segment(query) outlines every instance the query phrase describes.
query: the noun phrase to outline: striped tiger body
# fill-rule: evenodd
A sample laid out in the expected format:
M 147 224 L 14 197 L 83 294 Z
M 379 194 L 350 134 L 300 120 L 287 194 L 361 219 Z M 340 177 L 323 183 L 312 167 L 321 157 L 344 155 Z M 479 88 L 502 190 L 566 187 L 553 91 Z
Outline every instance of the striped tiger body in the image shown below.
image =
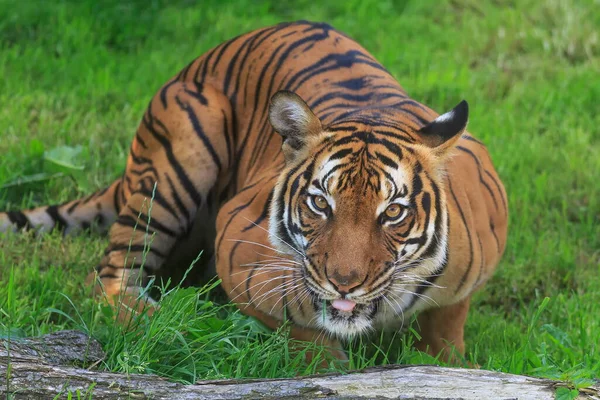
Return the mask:
M 484 145 L 465 130 L 469 113 L 466 101 L 441 116 L 409 97 L 394 78 L 360 45 L 328 25 L 301 21 L 264 28 L 229 40 L 196 59 L 163 86 L 152 99 L 135 136 L 123 176 L 107 188 L 88 197 L 60 205 L 0 214 L 0 230 L 61 228 L 71 234 L 95 224 L 109 233 L 110 243 L 94 272 L 108 295 L 136 296 L 151 276 L 177 276 L 189 264 L 183 261 L 203 250 L 214 255 L 216 271 L 228 296 L 247 314 L 254 315 L 273 328 L 286 319 L 292 322 L 292 334 L 301 340 L 320 340 L 337 347 L 334 337 L 343 338 L 377 329 L 400 327 L 413 313 L 419 313 L 420 349 L 449 356 L 449 344 L 464 352 L 463 331 L 471 294 L 490 278 L 503 252 L 506 240 L 507 208 L 505 191 Z M 143 254 L 148 232 L 155 234 L 147 253 Z

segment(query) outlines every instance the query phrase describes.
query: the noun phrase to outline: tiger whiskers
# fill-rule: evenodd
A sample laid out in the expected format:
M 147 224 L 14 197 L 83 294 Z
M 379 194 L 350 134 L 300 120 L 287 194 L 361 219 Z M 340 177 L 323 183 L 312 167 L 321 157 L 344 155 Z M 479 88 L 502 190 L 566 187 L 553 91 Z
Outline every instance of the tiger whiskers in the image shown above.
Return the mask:
M 329 300 L 334 299 L 339 295 L 330 292 L 321 287 L 318 283 L 314 281 L 314 278 L 313 278 L 307 274 L 305 277 L 306 283 L 307 281 L 307 286 L 316 296 L 325 300 Z
M 231 300 L 234 301 L 241 296 L 256 288 L 257 286 L 262 285 L 261 288 L 265 285 L 269 283 L 278 279 L 284 279 L 289 277 L 285 272 L 292 271 L 292 272 L 296 269 L 281 268 L 271 267 L 273 268 L 268 268 L 264 271 L 261 271 L 257 273 L 251 274 L 232 289 L 230 293 L 234 293 L 237 288 L 251 279 L 258 276 L 268 273 L 272 273 L 274 271 L 279 271 L 285 273 L 271 278 L 267 280 L 263 280 L 241 292 Z M 237 273 L 248 272 L 246 271 L 241 271 Z M 260 267 L 256 269 L 261 269 Z
M 301 276 L 295 276 L 295 269 L 290 275 L 286 274 L 269 279 L 265 281 L 258 282 L 258 283 L 248 288 L 246 292 L 254 289 L 260 286 L 258 290 L 255 295 L 261 294 L 258 297 L 250 296 L 250 302 L 254 302 L 262 298 L 262 299 L 259 303 L 254 306 L 259 307 L 263 302 L 274 295 L 278 293 L 284 294 L 286 290 L 291 287 L 295 288 L 299 286 L 301 282 L 302 278 Z M 259 293 L 267 284 L 278 279 L 289 279 L 284 282 L 278 285 L 264 293 Z M 270 296 L 268 295 L 273 294 Z
M 260 272 L 251 274 L 242 281 L 231 290 L 231 294 L 235 292 L 237 288 L 251 279 L 258 276 L 271 273 L 274 271 L 285 272 L 290 271 L 294 272 L 294 269 L 287 269 L 272 267 Z M 232 299 L 232 301 L 236 299 L 240 296 L 256 286 L 265 282 L 269 282 L 278 279 L 283 279 L 287 277 L 284 273 L 283 275 L 279 275 L 272 278 L 266 281 L 262 281 L 251 287 L 242 292 Z M 232 274 L 232 276 L 241 273 L 248 272 L 246 271 L 239 271 L 239 272 Z
M 400 316 L 401 322 L 401 328 L 404 324 L 405 320 L 404 309 L 402 305 L 401 306 L 398 300 L 402 301 L 404 303 L 403 299 L 401 298 L 397 298 L 397 294 L 392 292 L 386 292 L 382 297 L 382 298 L 390 307 L 399 318 Z M 388 296 L 390 296 L 398 308 L 395 307 L 392 303 L 390 299 L 388 299 Z
M 288 285 L 287 287 L 283 287 L 281 291 L 282 291 L 282 294 L 279 299 L 275 302 L 270 311 L 270 314 L 272 314 L 276 306 L 286 297 L 288 293 L 288 289 L 291 291 L 293 291 L 299 287 L 301 285 L 296 282 L 292 285 Z
M 268 263 L 264 263 L 256 262 L 254 263 L 240 264 L 240 267 L 257 267 L 257 269 L 260 269 L 269 268 L 273 266 L 277 266 L 286 268 L 292 270 L 297 270 L 296 264 L 283 262 L 284 261 L 274 260 L 269 260 L 272 261 Z M 248 272 L 248 269 L 241 271 L 242 272 Z M 235 274 L 239 273 L 241 272 L 236 272 Z
M 275 287 L 263 293 L 260 292 L 268 283 L 281 278 L 277 277 L 265 282 L 261 282 L 243 292 L 246 293 L 260 285 L 260 287 L 257 292 L 253 295 L 249 294 L 249 303 L 247 304 L 251 304 L 256 308 L 260 307 L 263 303 L 274 296 L 278 294 L 283 294 L 287 288 L 292 287 L 299 285 L 299 283 L 295 280 L 289 281 Z M 280 297 L 283 298 L 283 296 Z
M 286 254 L 286 253 L 270 246 L 268 246 L 262 243 L 247 240 L 239 239 L 227 239 L 227 241 L 237 242 L 242 243 L 254 245 L 271 250 L 277 253 L 282 254 Z
M 248 302 L 258 309 L 263 303 L 277 295 L 281 295 L 271 309 L 270 314 L 275 308 L 281 302 L 288 292 L 298 289 L 302 285 L 303 276 L 297 276 L 296 274 L 304 264 L 292 258 L 286 257 L 279 257 L 275 255 L 256 252 L 256 254 L 268 258 L 253 262 L 239 265 L 239 267 L 245 267 L 243 270 L 233 273 L 232 276 L 245 273 L 249 275 L 236 285 L 231 291 L 232 294 L 236 292 L 240 286 L 246 283 L 252 278 L 267 274 L 278 274 L 268 279 L 262 279 L 258 282 L 242 291 L 231 299 L 233 301 L 244 295 L 248 295 Z M 253 245 L 270 250 L 277 253 L 287 255 L 287 254 L 275 248 L 262 243 L 247 240 L 233 239 L 227 239 L 231 241 Z M 275 281 L 277 286 L 265 292 L 262 292 L 264 288 Z M 276 280 L 284 280 L 278 284 Z M 306 296 L 303 296 L 302 301 L 304 301 Z M 259 228 L 264 229 L 255 223 Z
M 394 274 L 392 278 L 395 281 L 402 281 L 397 283 L 401 283 L 407 285 L 412 285 L 418 287 L 428 287 L 432 288 L 445 289 L 445 286 L 438 285 L 426 279 L 417 276 L 412 274 L 398 273 L 400 274 Z M 430 275 L 429 277 L 434 276 L 439 276 L 442 274 L 438 274 L 434 275 Z
M 274 234 L 268 230 L 251 220 L 246 217 L 244 217 L 248 222 L 268 233 L 268 234 L 273 236 L 289 247 L 291 249 L 301 256 L 304 259 L 305 255 L 293 245 L 287 242 L 280 237 Z
M 439 304 L 432 298 L 431 297 L 421 293 L 418 293 L 412 290 L 408 289 L 405 285 L 406 284 L 397 283 L 393 283 L 390 287 L 393 292 L 400 293 L 408 294 L 416 296 L 431 304 L 431 303 L 437 307 L 439 307 Z
M 430 259 L 426 258 L 419 257 L 412 259 L 408 259 L 409 256 L 403 256 L 393 262 L 392 268 L 396 271 L 393 272 L 407 271 L 405 270 L 411 269 L 418 266 L 424 262 L 428 261 Z
M 432 299 L 428 296 L 411 291 L 407 291 L 407 287 L 410 286 L 416 289 L 422 287 L 430 288 L 445 289 L 446 287 L 431 282 L 429 279 L 443 275 L 442 273 L 434 274 L 428 274 L 427 279 L 406 271 L 430 259 L 419 257 L 409 261 L 405 265 L 400 265 L 404 260 L 403 256 L 395 262 L 394 262 L 393 268 L 395 269 L 392 275 L 393 286 L 397 288 L 418 296 L 422 298 Z
M 286 304 L 291 305 L 292 305 L 296 302 L 298 303 L 298 307 L 301 307 L 304 302 L 311 294 L 310 290 L 305 286 L 302 290 L 297 293 L 291 301 Z
M 265 264 L 264 265 L 260 264 L 256 265 L 256 268 L 251 268 L 254 264 L 248 264 L 242 265 L 248 268 L 231 274 L 231 276 L 235 276 L 244 273 L 249 273 L 253 271 L 260 271 L 258 274 L 254 272 L 250 274 L 246 280 L 251 278 L 255 276 L 270 272 L 277 271 L 283 272 L 292 271 L 297 271 L 296 267 L 289 265 L 275 263 Z M 242 283 L 246 281 L 244 280 Z
M 294 278 L 294 279 L 272 289 L 262 294 L 256 298 L 252 298 L 251 302 L 253 303 L 257 300 L 262 298 L 259 303 L 254 305 L 257 309 L 261 305 L 267 300 L 278 294 L 282 295 L 273 306 L 271 312 L 276 306 L 280 301 L 282 301 L 288 289 L 294 290 L 301 285 L 301 278 Z
M 293 259 L 282 257 L 278 257 L 273 255 L 269 255 L 261 253 L 256 252 L 257 255 L 265 257 L 270 257 L 273 259 L 271 260 L 260 260 L 259 262 L 275 261 L 279 261 L 284 262 L 293 263 L 297 265 L 302 265 L 302 263 L 297 261 Z

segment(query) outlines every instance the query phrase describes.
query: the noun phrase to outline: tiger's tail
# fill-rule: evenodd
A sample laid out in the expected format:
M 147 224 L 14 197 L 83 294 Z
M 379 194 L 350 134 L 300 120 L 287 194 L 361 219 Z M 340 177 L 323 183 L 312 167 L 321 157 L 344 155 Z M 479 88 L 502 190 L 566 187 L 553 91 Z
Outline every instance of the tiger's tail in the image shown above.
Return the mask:
M 43 206 L 27 210 L 18 211 L 0 212 L 0 233 L 9 231 L 30 230 L 41 232 L 48 232 L 59 228 L 66 234 L 74 234 L 92 227 L 105 233 L 116 219 L 121 206 L 123 197 L 121 179 L 118 179 L 108 186 L 86 197 L 57 205 Z

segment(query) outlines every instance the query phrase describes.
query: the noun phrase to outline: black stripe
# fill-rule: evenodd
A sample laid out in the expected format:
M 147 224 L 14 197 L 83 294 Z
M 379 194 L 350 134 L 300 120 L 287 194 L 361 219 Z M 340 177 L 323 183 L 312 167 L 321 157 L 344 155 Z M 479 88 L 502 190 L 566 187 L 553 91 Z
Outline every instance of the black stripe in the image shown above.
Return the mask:
M 376 102 L 380 103 L 391 98 L 396 98 L 405 99 L 405 96 L 398 93 L 383 93 L 369 92 L 361 95 L 353 93 L 335 92 L 330 92 L 309 103 L 309 107 L 314 110 L 324 103 L 331 100 L 336 100 L 336 104 L 338 104 L 342 101 L 350 101 L 361 104 L 364 103 L 372 103 Z M 354 107 L 349 104 L 345 104 L 347 109 L 348 108 Z
M 228 156 L 228 165 L 229 167 L 233 166 L 235 168 L 238 160 L 234 160 L 233 158 L 235 150 L 232 143 L 233 138 L 229 136 L 234 134 L 234 132 L 230 132 L 229 129 L 227 117 L 225 110 L 222 109 L 223 125 L 223 134 L 225 138 L 226 144 L 226 152 Z
M 123 274 L 117 275 L 113 273 L 100 273 L 106 267 L 119 270 L 128 269 L 130 270 L 133 269 L 135 270 L 140 269 L 146 273 L 147 267 L 146 263 L 143 265 L 139 263 L 131 263 L 130 265 L 124 266 L 117 266 L 110 264 L 100 265 L 96 267 L 96 271 L 98 271 L 98 278 L 103 279 L 109 278 L 110 279 L 123 279 Z M 144 276 L 144 280 L 148 279 Z M 125 289 L 125 286 L 122 288 Z
M 405 311 L 406 312 L 412 308 L 416 303 L 418 299 L 422 297 L 421 295 L 426 291 L 426 289 L 430 288 L 440 276 L 442 272 L 446 269 L 448 261 L 448 257 L 446 257 L 441 266 L 429 276 L 426 279 L 426 283 L 421 284 L 417 287 L 416 292 L 412 295 L 411 300 L 408 306 Z
M 196 59 L 191 62 L 181 71 L 180 72 L 176 79 L 182 81 L 186 81 L 187 75 L 189 71 L 193 65 L 197 60 Z
M 488 170 L 484 170 L 484 171 L 494 183 L 500 195 L 501 201 L 502 201 L 505 212 L 506 214 L 508 209 L 507 210 L 506 200 L 503 194 L 503 191 L 498 181 Z
M 225 74 L 223 82 L 223 92 L 228 95 L 229 93 L 229 88 L 233 74 L 233 70 L 239 57 L 244 49 L 250 45 L 256 38 L 257 35 L 253 35 L 252 37 L 246 39 L 238 48 L 233 57 L 229 60 Z M 240 75 L 241 68 L 236 75 L 237 75 L 238 80 Z M 247 56 L 250 51 L 248 49 Z
M 392 110 L 397 113 L 402 112 L 410 117 L 414 117 L 419 124 L 424 125 L 428 123 L 428 121 L 413 111 L 406 108 L 405 106 L 413 106 L 425 112 L 427 112 L 424 106 L 414 100 L 402 97 L 402 100 L 396 103 L 387 105 L 375 104 L 369 105 L 360 111 L 373 110 Z M 360 120 L 360 122 L 380 128 L 383 123 L 379 118 L 375 120 Z M 356 112 L 353 110 L 335 116 L 335 120 L 343 120 L 346 118 L 351 117 Z M 398 123 L 397 118 L 396 117 L 394 123 Z
M 162 233 L 173 238 L 181 236 L 172 230 L 154 219 L 152 219 L 149 228 L 145 220 L 147 220 L 147 216 L 143 213 L 138 217 L 134 217 L 130 215 L 124 214 L 119 215 L 115 224 L 118 224 L 122 226 L 131 228 L 135 230 L 146 231 L 146 229 L 150 235 L 156 232 L 155 229 L 160 230 L 160 233 Z M 133 212 L 136 212 L 130 207 L 128 208 Z
M 428 179 L 432 189 L 435 204 L 436 216 L 434 223 L 434 229 L 436 233 L 440 230 L 443 215 L 440 194 L 440 190 L 437 185 L 425 171 L 424 173 L 426 178 Z M 421 254 L 421 257 L 426 258 L 434 257 L 439 248 L 440 239 L 438 234 L 434 234 L 428 248 Z M 424 227 L 424 232 L 426 232 L 429 225 L 429 212 L 431 203 L 431 199 L 428 193 L 426 197 L 424 194 L 421 205 L 424 207 L 429 207 L 425 209 L 427 214 L 427 226 Z
M 229 213 L 230 217 L 221 231 L 215 241 L 215 249 L 216 247 L 215 253 L 219 254 L 219 250 L 225 235 L 229 226 L 238 214 L 240 212 L 250 206 L 257 196 L 259 194 L 257 193 L 247 202 L 240 205 L 231 211 Z M 232 265 L 230 263 L 230 274 L 231 272 Z
M 480 161 L 476 155 L 469 149 L 462 146 L 456 146 L 456 148 L 470 155 L 476 164 L 480 182 L 486 188 L 490 195 L 494 203 L 496 210 L 498 206 L 496 198 L 490 186 L 484 181 L 483 176 L 481 171 L 485 170 L 482 166 Z M 496 185 L 499 191 L 500 196 L 505 210 L 506 211 L 507 209 L 504 197 L 502 196 L 502 192 L 498 183 L 491 174 L 488 173 L 488 175 Z
M 185 167 L 184 169 L 173 153 L 171 142 L 156 131 L 152 125 L 156 121 L 153 117 L 150 111 L 148 111 L 147 116 L 149 118 L 144 118 L 143 122 L 146 128 L 151 134 L 163 147 L 167 156 L 168 161 L 175 172 L 179 181 L 193 201 L 197 205 L 201 205 L 202 197 L 195 187 L 193 183 L 188 176 Z
M 144 149 L 147 149 L 147 146 L 145 142 L 139 132 L 140 131 L 137 131 L 135 137 L 135 141 L 139 143 Z
M 198 66 L 194 74 L 194 79 L 193 79 L 195 83 L 200 83 L 204 82 L 207 74 L 208 64 L 214 54 L 215 54 L 216 48 L 206 53 L 202 56 L 202 60 L 198 64 Z
M 480 263 L 478 275 L 476 280 L 475 283 L 477 286 L 480 282 L 481 277 L 483 270 L 485 261 L 484 260 L 484 253 L 483 246 L 481 240 L 481 239 L 478 235 L 477 237 L 479 245 L 480 255 Z
M 252 303 L 252 296 L 250 292 L 250 287 L 252 279 L 254 275 L 258 268 L 252 267 L 246 279 L 245 286 L 245 292 L 247 295 L 248 303 Z M 229 264 L 230 275 L 233 269 L 233 260 L 234 254 L 241 242 L 236 242 L 238 243 L 235 243 L 230 254 L 229 260 L 230 266 Z
M 252 223 L 242 229 L 242 232 L 245 232 L 261 224 L 268 216 L 270 207 L 274 192 L 274 188 L 273 190 L 271 190 L 265 203 L 264 204 L 263 209 L 259 217 Z
M 152 231 L 158 230 L 172 237 L 176 238 L 181 236 L 181 233 L 175 231 L 171 228 L 157 220 L 156 217 L 149 216 L 141 211 L 136 209 L 129 205 L 128 204 L 128 208 L 140 221 L 144 223 L 144 226 L 148 226 L 148 220 L 150 220 L 149 224 Z M 137 226 L 140 226 L 139 222 Z
M 136 176 L 140 176 L 144 174 L 149 172 L 155 177 L 159 176 L 158 175 L 153 165 L 151 165 L 146 167 L 141 170 L 136 170 L 132 168 L 128 171 L 132 174 Z
M 163 107 L 165 110 L 167 107 L 167 99 L 166 97 L 167 91 L 170 87 L 179 82 L 175 79 L 163 86 L 163 87 L 160 91 L 160 92 L 159 96 Z
M 218 48 L 219 51 L 215 60 L 212 66 L 211 72 L 214 73 L 221 58 L 225 52 L 228 48 L 230 46 L 241 37 L 239 36 L 236 37 L 220 45 Z
M 189 121 L 191 124 L 197 136 L 200 138 L 211 157 L 213 162 L 217 167 L 220 172 L 222 168 L 221 162 L 217 153 L 210 140 L 206 135 L 196 114 L 190 105 L 182 102 L 178 96 L 176 96 L 175 99 L 179 106 L 188 116 Z
M 202 96 L 203 85 L 199 83 L 195 83 L 196 89 L 197 90 L 191 90 L 186 88 L 184 89 L 184 93 L 197 100 L 203 106 L 207 106 L 208 102 L 207 98 L 203 95 Z
M 150 203 L 159 205 L 161 207 L 177 220 L 181 218 L 180 216 L 166 198 L 162 194 L 159 190 L 154 191 L 154 194 L 151 188 L 149 191 L 142 191 L 138 192 L 150 198 Z
M 416 141 L 409 133 L 406 129 L 398 129 L 398 132 L 396 132 L 380 129 L 373 129 L 373 132 L 378 135 L 389 137 L 391 137 L 397 140 L 409 143 L 415 143 Z M 411 129 L 411 127 L 407 124 L 403 126 L 407 129 Z
M 336 152 L 329 157 L 329 160 L 336 160 L 341 159 L 352 153 L 352 149 L 341 149 Z
M 76 201 L 74 201 L 72 205 L 67 209 L 67 213 L 70 214 L 72 214 L 75 209 L 80 203 L 82 201 L 78 200 Z
M 426 278 L 427 284 L 423 284 L 418 286 L 415 294 L 412 295 L 409 305 L 406 309 L 406 311 L 412 308 L 423 293 L 432 286 L 448 266 L 448 244 L 446 244 L 446 255 L 440 266 L 433 274 Z M 436 228 L 440 226 L 442 217 L 441 208 L 441 203 L 439 189 L 431 179 L 427 176 L 432 184 L 433 194 L 435 201 L 435 206 L 437 213 L 435 224 Z M 433 238 L 432 242 L 429 248 L 423 253 L 422 257 L 432 257 L 439 246 L 439 235 L 435 234 Z M 419 163 L 415 168 L 416 172 L 420 172 L 422 168 Z M 448 229 L 450 229 L 450 214 L 447 215 L 448 221 Z
M 190 221 L 190 214 L 187 208 L 183 202 L 176 189 L 173 182 L 167 173 L 165 177 L 170 189 L 170 193 L 175 203 L 175 205 L 179 211 L 184 217 L 189 224 Z
M 19 211 L 7 211 L 6 214 L 12 224 L 17 225 L 15 226 L 19 229 L 24 229 L 22 228 L 29 229 L 31 226 L 30 222 L 29 220 L 23 212 Z
M 282 44 L 273 50 L 269 58 L 262 68 L 256 82 L 256 86 L 254 89 L 254 104 L 257 108 L 259 104 L 259 99 L 262 92 L 262 86 L 269 68 L 270 68 L 278 54 L 285 45 L 286 44 Z M 252 155 L 248 163 L 249 170 L 251 169 L 257 160 L 263 153 L 259 150 L 264 147 L 265 136 L 270 136 L 274 133 L 270 130 L 269 135 L 262 135 L 258 137 L 258 140 L 252 152 Z M 253 113 L 246 135 L 249 136 L 255 120 L 259 115 L 263 117 L 265 113 Z M 260 110 L 267 110 L 267 105 L 270 100 L 268 94 L 265 99 L 264 107 Z M 275 77 L 275 72 L 272 72 L 272 76 Z M 260 133 L 265 129 L 259 129 Z M 266 92 L 269 94 L 272 92 L 268 91 Z M 266 124 L 266 117 L 265 122 Z
M 109 188 L 109 186 L 107 186 L 98 191 L 93 194 L 93 197 L 96 198 L 103 196 L 108 190 Z
M 112 273 L 108 273 L 100 274 L 99 272 L 98 277 L 100 279 L 117 279 L 122 278 L 122 274 L 121 276 L 117 276 L 117 275 Z M 101 271 L 103 268 L 99 266 L 97 271 Z M 115 268 L 117 267 L 108 266 L 111 268 Z M 123 269 L 123 267 L 122 267 L 118 269 Z
M 375 152 L 375 154 L 380 161 L 386 166 L 395 170 L 399 168 L 399 165 L 394 161 L 390 158 L 378 152 Z
M 133 151 L 133 149 L 131 146 L 130 150 L 129 155 L 136 164 L 148 164 L 152 165 L 153 161 L 152 160 L 141 156 L 137 156 Z
M 112 244 L 105 250 L 104 254 L 107 255 L 113 252 L 120 252 L 122 251 L 143 253 L 148 252 L 152 253 L 164 259 L 167 255 L 152 247 L 147 245 L 141 244 L 132 244 L 126 243 L 128 244 Z
M 68 226 L 67 221 L 60 215 L 58 210 L 58 206 L 54 205 L 52 206 L 48 206 L 46 209 L 46 213 L 54 220 L 55 224 L 56 227 L 60 230 L 62 230 Z
M 358 130 L 359 128 L 358 127 L 353 125 L 349 125 L 345 123 L 340 124 L 333 127 L 330 127 L 326 128 L 327 132 L 335 132 L 339 131 L 348 132 L 353 132 Z
M 474 142 L 480 145 L 485 146 L 484 143 L 477 139 L 469 135 L 465 134 L 464 134 L 460 137 L 466 140 Z
M 237 95 L 243 75 L 242 71 L 247 70 L 247 75 L 245 81 L 244 89 L 247 90 L 249 85 L 247 84 L 248 80 L 247 78 L 250 72 L 250 68 L 246 68 L 246 64 L 251 54 L 255 54 L 253 50 L 255 49 L 255 41 L 263 35 L 267 33 L 264 39 L 260 40 L 256 45 L 258 46 L 265 39 L 277 32 L 276 28 L 272 28 L 268 29 L 265 29 L 258 32 L 251 38 L 245 41 L 243 45 L 239 49 L 236 55 L 241 53 L 246 46 L 247 50 L 239 63 L 238 72 L 236 75 L 236 80 L 233 93 L 230 96 L 231 104 L 237 104 Z M 228 87 L 228 82 L 226 82 L 225 88 L 225 93 L 227 93 Z M 244 103 L 246 97 L 244 94 Z
M 493 222 L 494 221 L 490 221 L 490 229 L 493 236 L 495 240 L 497 246 L 498 252 L 499 254 L 501 251 L 501 249 L 498 237 L 495 231 L 495 226 Z
M 462 276 L 458 286 L 455 290 L 455 294 L 459 292 L 466 282 L 466 280 L 473 266 L 474 258 L 474 250 L 472 240 L 471 232 L 469 229 L 464 213 L 460 204 L 457 199 L 452 187 L 450 181 L 448 181 L 448 187 L 454 201 L 459 212 L 462 222 L 467 233 L 468 240 L 469 246 L 469 263 L 466 271 Z
M 297 91 L 306 81 L 318 75 L 334 70 L 338 70 L 344 68 L 351 68 L 358 64 L 365 64 L 382 71 L 387 72 L 382 65 L 369 59 L 365 54 L 358 50 L 351 50 L 344 53 L 340 53 L 330 54 L 322 58 L 315 63 L 297 72 L 290 80 L 286 86 L 293 91 Z M 296 42 L 298 46 L 310 40 L 324 39 L 328 36 L 321 34 L 317 34 L 305 38 L 301 41 Z M 332 65 L 325 66 L 327 63 Z
M 115 213 L 119 214 L 121 207 L 119 201 L 119 194 L 122 190 L 122 180 L 121 180 L 116 183 L 116 184 L 113 195 L 113 205 L 115 212 Z

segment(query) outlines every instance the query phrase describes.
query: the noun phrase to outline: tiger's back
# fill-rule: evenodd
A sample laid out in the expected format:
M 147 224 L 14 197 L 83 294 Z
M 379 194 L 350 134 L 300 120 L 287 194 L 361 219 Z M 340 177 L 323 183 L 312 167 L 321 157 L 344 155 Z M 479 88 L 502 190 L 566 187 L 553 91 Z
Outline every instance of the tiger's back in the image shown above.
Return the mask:
M 293 91 L 301 97 L 318 113 L 326 125 L 339 118 L 353 107 L 359 108 L 371 106 L 376 102 L 380 107 L 397 103 L 399 99 L 409 100 L 400 86 L 372 56 L 355 42 L 325 23 L 296 22 L 285 23 L 251 32 L 226 42 L 206 53 L 186 67 L 175 79 L 189 83 L 200 82 L 213 87 L 227 96 L 235 114 L 227 130 L 235 133 L 231 138 L 232 156 L 237 164 L 232 169 L 236 175 L 234 182 L 236 189 L 253 180 L 252 176 L 263 168 L 283 161 L 280 150 L 281 140 L 269 123 L 268 117 L 269 103 L 273 94 L 282 89 Z M 345 102 L 340 105 L 340 98 Z
M 466 104 L 440 117 L 427 107 L 409 98 L 393 77 L 362 47 L 325 23 L 294 22 L 261 29 L 223 43 L 195 60 L 160 89 L 149 105 L 132 145 L 123 177 L 96 195 L 62 205 L 0 215 L 0 229 L 62 226 L 73 232 L 100 217 L 102 227 L 110 226 L 110 244 L 96 271 L 108 295 L 131 294 L 152 275 L 175 275 L 174 260 L 187 254 L 192 257 L 203 247 L 216 255 L 216 269 L 226 291 L 245 313 L 257 316 L 273 328 L 286 318 L 294 322 L 294 336 L 312 341 L 322 329 L 341 336 L 400 323 L 412 313 L 421 312 L 422 347 L 433 353 L 446 350 L 448 341 L 463 351 L 462 331 L 471 293 L 489 279 L 505 247 L 507 221 L 506 195 L 484 146 L 466 131 Z M 146 228 L 156 236 L 142 264 Z M 148 228 L 149 199 L 153 198 L 151 221 Z M 404 216 L 391 218 L 400 209 Z M 314 200 L 328 209 L 320 209 Z

